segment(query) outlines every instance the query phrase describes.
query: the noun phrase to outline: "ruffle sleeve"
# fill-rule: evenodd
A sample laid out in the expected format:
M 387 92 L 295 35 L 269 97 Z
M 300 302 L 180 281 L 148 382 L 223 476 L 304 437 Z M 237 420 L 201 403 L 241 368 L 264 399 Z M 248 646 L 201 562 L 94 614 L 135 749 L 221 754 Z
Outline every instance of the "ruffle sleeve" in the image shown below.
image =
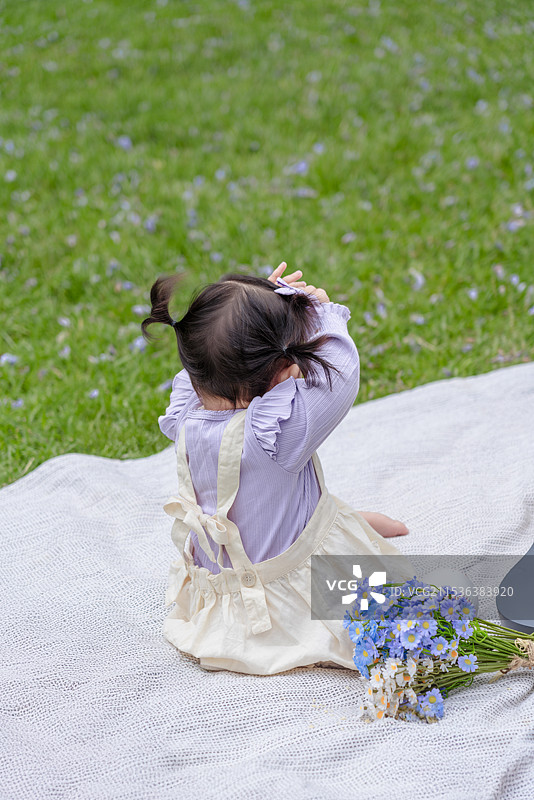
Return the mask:
M 177 374 L 173 380 L 170 398 L 170 403 L 165 412 L 165 414 L 158 417 L 158 422 L 161 432 L 167 437 L 175 442 L 177 426 L 182 415 L 193 406 L 200 401 L 192 385 L 187 371 L 184 369 Z
M 290 418 L 292 411 L 292 405 L 297 389 L 295 378 L 291 377 L 273 387 L 263 396 L 255 399 L 251 404 L 251 426 L 257 440 L 260 445 L 271 458 L 275 458 L 278 451 L 277 437 L 281 430 L 279 422 Z
M 334 325 L 337 329 L 346 330 L 346 323 L 351 319 L 351 313 L 349 308 L 342 304 L 331 301 L 327 303 L 318 303 L 315 307 L 322 325 Z

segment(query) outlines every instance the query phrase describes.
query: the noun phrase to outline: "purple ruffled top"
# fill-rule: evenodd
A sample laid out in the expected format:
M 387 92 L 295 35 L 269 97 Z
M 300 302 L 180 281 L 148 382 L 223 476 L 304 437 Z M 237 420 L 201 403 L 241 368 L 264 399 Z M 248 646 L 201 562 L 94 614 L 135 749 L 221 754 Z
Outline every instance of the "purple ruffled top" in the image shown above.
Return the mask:
M 246 553 L 253 564 L 271 558 L 286 550 L 302 532 L 316 507 L 320 492 L 311 456 L 346 415 L 356 399 L 359 388 L 359 353 L 346 327 L 351 313 L 346 306 L 334 302 L 316 303 L 320 323 L 315 336 L 326 332 L 331 337 L 319 353 L 340 370 L 339 374 L 331 370 L 332 392 L 321 366 L 318 370 L 319 386 L 306 388 L 304 379 L 290 377 L 261 396 L 254 397 L 247 409 L 239 489 L 228 516 L 238 526 Z M 158 421 L 161 432 L 175 443 L 184 424 L 190 472 L 198 503 L 206 514 L 214 514 L 216 507 L 217 463 L 223 431 L 235 410 L 206 410 L 193 388 L 186 370 L 182 370 L 174 378 L 168 407 Z M 220 571 L 198 545 L 196 535 L 191 532 L 192 550 L 196 564 L 216 574 Z M 223 558 L 223 566 L 233 566 L 225 551 Z M 208 537 L 215 554 L 219 547 Z

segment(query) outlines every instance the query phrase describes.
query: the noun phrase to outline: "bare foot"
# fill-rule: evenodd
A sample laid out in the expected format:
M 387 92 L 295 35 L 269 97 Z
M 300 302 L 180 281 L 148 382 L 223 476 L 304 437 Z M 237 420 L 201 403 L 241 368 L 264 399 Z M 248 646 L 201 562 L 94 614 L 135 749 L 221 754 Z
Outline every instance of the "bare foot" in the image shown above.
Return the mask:
M 360 511 L 360 513 L 379 534 L 385 538 L 406 535 L 409 533 L 408 527 L 398 520 L 395 520 L 379 512 L 366 512 Z

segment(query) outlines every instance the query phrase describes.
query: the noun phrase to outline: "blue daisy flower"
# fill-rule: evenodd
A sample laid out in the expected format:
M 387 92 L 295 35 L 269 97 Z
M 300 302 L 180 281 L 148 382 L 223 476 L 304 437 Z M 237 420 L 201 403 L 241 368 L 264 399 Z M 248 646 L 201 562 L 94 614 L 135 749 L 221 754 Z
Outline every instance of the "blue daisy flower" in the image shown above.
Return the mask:
M 443 698 L 439 689 L 435 688 L 430 690 L 423 695 L 418 695 L 419 703 L 419 711 L 428 719 L 435 718 L 442 719 L 444 710 L 443 707 Z
M 414 577 L 414 578 L 409 580 L 404 583 L 403 587 L 420 588 L 427 586 L 427 584 L 421 581 L 415 576 Z M 411 595 L 413 593 L 410 593 L 410 597 Z
M 364 663 L 361 659 L 357 659 L 356 654 L 353 658 L 354 663 L 356 667 L 364 679 L 369 680 L 370 678 L 368 667 L 368 665 Z
M 473 634 L 474 630 L 467 620 L 453 620 L 452 625 L 456 633 L 461 637 L 465 639 L 469 639 Z
M 400 635 L 400 642 L 405 648 L 410 650 L 419 646 L 421 640 L 422 634 L 418 627 L 414 626 L 403 630 Z
M 349 624 L 348 629 L 348 633 L 351 640 L 355 643 L 359 643 L 364 636 L 366 632 L 364 623 L 358 620 L 359 621 L 353 621 Z
M 439 609 L 439 601 L 435 596 L 431 596 L 422 601 L 421 605 L 427 612 Z
M 386 628 L 378 628 L 374 636 L 372 637 L 374 642 L 377 647 L 382 647 L 386 641 L 386 638 L 388 631 Z
M 435 635 L 437 631 L 437 621 L 426 612 L 428 614 L 426 616 L 419 619 L 418 621 L 420 629 L 424 635 L 431 637 Z
M 467 655 L 458 657 L 457 662 L 458 665 L 461 670 L 470 673 L 475 672 L 478 666 L 477 660 L 477 656 L 473 654 L 469 654 Z
M 391 620 L 390 629 L 391 631 L 398 640 L 401 634 L 403 629 L 403 625 L 402 624 L 404 620 L 399 616 Z
M 357 658 L 367 665 L 371 664 L 378 655 L 377 649 L 373 641 L 370 637 L 366 636 L 355 646 L 355 659 Z
M 442 636 L 438 636 L 432 640 L 430 648 L 432 654 L 441 658 L 445 657 L 447 655 L 448 647 L 448 641 Z
M 401 631 L 404 631 L 412 629 L 418 629 L 418 621 L 411 618 L 405 618 L 400 621 Z
M 446 598 L 440 602 L 440 611 L 442 615 L 445 619 L 451 620 L 455 620 L 459 619 L 459 612 L 457 602 L 455 599 Z
M 411 618 L 418 621 L 423 618 L 428 617 L 428 612 L 425 607 L 423 602 L 419 601 L 413 604 L 411 610 Z
M 389 646 L 388 650 L 389 652 L 389 657 L 395 658 L 403 660 L 405 656 L 405 649 L 399 641 L 400 640 L 396 639 Z
M 471 620 L 476 616 L 476 610 L 474 604 L 466 598 L 462 597 L 458 601 L 458 607 L 460 619 L 464 619 Z

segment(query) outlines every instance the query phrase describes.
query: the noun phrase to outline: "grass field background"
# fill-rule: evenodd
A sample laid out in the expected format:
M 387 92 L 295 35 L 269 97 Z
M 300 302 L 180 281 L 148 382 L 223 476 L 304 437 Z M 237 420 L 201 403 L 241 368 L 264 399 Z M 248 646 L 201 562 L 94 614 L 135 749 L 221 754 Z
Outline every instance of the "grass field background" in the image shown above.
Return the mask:
M 361 387 L 357 403 L 451 376 L 468 376 L 534 358 L 534 90 L 534 5 L 511 0 L 318 2 L 215 2 L 5 1 L 0 3 L 0 434 L 2 450 L 0 486 L 14 481 L 52 456 L 74 451 L 116 458 L 144 457 L 170 445 L 156 424 L 168 403 L 171 377 L 180 369 L 174 332 L 166 326 L 154 345 L 140 339 L 140 321 L 147 315 L 150 286 L 160 274 L 187 273 L 173 312 L 181 317 L 196 289 L 230 271 L 265 275 L 283 260 L 352 311 L 349 327 L 361 356 Z

